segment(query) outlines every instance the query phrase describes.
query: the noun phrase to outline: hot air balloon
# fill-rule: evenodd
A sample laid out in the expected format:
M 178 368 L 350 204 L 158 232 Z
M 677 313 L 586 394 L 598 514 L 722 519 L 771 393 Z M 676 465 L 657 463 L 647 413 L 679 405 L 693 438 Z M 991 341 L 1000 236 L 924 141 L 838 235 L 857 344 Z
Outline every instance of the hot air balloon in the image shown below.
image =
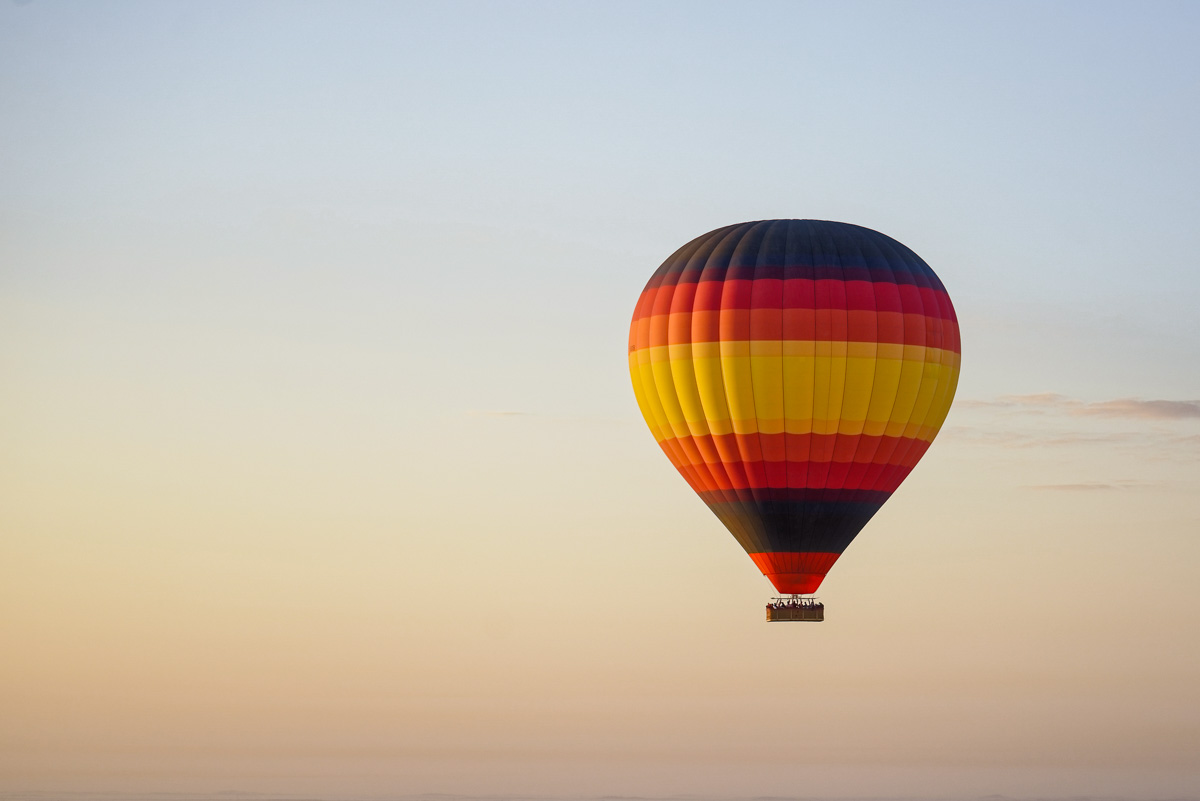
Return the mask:
M 677 250 L 653 274 L 636 304 L 629 335 L 629 366 L 639 408 L 657 443 L 677 470 L 737 540 L 781 595 L 767 607 L 768 620 L 823 620 L 824 608 L 811 597 L 842 553 L 923 456 L 944 421 L 955 392 L 960 364 L 959 328 L 950 298 L 934 271 L 908 247 L 874 230 L 846 223 L 810 220 L 769 220 L 730 225 L 702 235 Z

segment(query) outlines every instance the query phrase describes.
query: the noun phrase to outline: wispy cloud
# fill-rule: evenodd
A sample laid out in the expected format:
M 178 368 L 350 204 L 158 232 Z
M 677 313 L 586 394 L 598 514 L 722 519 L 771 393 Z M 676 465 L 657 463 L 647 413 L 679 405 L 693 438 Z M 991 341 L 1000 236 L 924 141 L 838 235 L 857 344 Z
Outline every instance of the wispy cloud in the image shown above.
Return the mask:
M 1005 395 L 992 399 L 961 399 L 956 401 L 955 405 L 964 408 L 987 409 L 1017 409 L 1025 411 L 1040 411 L 1048 409 L 1059 408 L 1074 401 L 1068 397 L 1054 392 L 1022 395 Z
M 1025 431 L 1007 428 L 994 428 L 971 426 L 950 426 L 943 430 L 943 437 L 1008 448 L 1021 448 L 1090 445 L 1110 445 L 1133 444 L 1147 441 L 1148 435 L 1144 432 L 1084 432 L 1051 430 Z
M 1047 392 L 1021 395 L 1006 395 L 990 400 L 964 400 L 961 405 L 966 408 L 987 409 L 1005 409 L 1034 413 L 1060 412 L 1068 415 L 1151 420 L 1167 420 L 1200 419 L 1200 400 L 1178 400 L 1123 398 L 1103 401 L 1089 402 L 1056 393 Z
M 1109 401 L 1086 404 L 1076 413 L 1097 416 L 1161 420 L 1170 420 L 1200 418 L 1200 400 L 1187 400 L 1181 401 L 1159 400 L 1118 399 Z
M 1066 483 L 1064 484 L 1047 484 L 1027 485 L 1022 488 L 1037 490 L 1068 491 L 1104 491 L 1120 489 L 1122 488 L 1114 484 L 1104 483 Z
M 1156 482 L 1151 482 L 1135 480 L 1120 480 L 1112 482 L 1092 482 L 1052 483 L 1025 485 L 1022 489 L 1075 492 L 1104 491 L 1118 491 L 1139 489 L 1154 486 Z
M 964 399 L 962 406 L 967 414 L 957 418 L 958 425 L 947 427 L 943 434 L 949 439 L 971 444 L 1008 449 L 1083 448 L 1098 456 L 1105 452 L 1120 451 L 1124 456 L 1150 461 L 1194 462 L 1200 458 L 1200 436 L 1193 427 L 1200 419 L 1200 400 L 1179 400 L 1124 398 L 1094 401 L 1086 401 L 1059 393 L 1042 393 L 1002 395 L 991 399 Z M 1120 482 L 1077 482 L 1040 485 L 1031 488 L 1068 491 L 1097 491 L 1125 488 Z

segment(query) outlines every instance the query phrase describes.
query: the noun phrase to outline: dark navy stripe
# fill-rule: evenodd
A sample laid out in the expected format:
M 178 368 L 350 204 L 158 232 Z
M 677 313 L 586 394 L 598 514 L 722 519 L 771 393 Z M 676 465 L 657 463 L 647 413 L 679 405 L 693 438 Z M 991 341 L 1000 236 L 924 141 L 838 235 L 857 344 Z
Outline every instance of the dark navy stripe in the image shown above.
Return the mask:
M 714 502 L 707 505 L 732 532 L 748 553 L 765 552 L 817 552 L 842 553 L 881 506 L 877 503 L 766 501 L 752 502 Z
M 882 280 L 941 288 L 941 284 L 931 269 L 910 249 L 885 235 L 867 228 L 832 221 L 782 220 L 739 224 L 712 231 L 688 243 L 664 262 L 647 286 L 752 277 L 775 278 L 837 278 L 845 280 Z

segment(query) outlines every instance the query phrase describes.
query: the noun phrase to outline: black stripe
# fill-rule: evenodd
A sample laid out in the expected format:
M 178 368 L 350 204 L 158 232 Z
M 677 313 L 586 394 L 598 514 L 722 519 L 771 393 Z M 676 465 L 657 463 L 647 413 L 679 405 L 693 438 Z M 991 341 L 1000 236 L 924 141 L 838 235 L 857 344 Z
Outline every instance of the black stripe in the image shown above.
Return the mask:
M 751 273 L 763 278 L 836 278 L 850 280 L 884 281 L 940 288 L 940 283 L 930 267 L 906 246 L 877 231 L 845 223 L 809 220 L 767 221 L 773 225 L 756 227 L 756 223 L 744 223 L 715 230 L 693 240 L 678 250 L 659 267 L 647 287 L 698 282 L 703 272 L 705 280 L 722 280 L 749 277 Z M 764 235 L 769 228 L 777 234 L 766 242 Z M 780 224 L 786 228 L 786 239 L 779 229 Z M 741 227 L 740 235 L 726 236 Z M 786 240 L 786 248 L 778 245 Z
M 732 530 L 731 522 L 736 522 L 741 530 L 755 530 L 757 535 L 752 542 L 734 530 L 735 537 L 747 552 L 817 552 L 842 553 L 859 532 L 879 509 L 881 504 L 831 501 L 818 502 L 762 501 L 755 504 L 708 503 L 710 509 Z

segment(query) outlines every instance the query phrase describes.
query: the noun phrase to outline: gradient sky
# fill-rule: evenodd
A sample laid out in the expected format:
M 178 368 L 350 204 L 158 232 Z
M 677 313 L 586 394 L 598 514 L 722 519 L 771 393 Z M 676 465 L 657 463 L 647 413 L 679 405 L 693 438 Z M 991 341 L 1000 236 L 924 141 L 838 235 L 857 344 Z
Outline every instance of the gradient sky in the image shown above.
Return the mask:
M 1200 5 L 1184 3 L 429 3 L 124 3 L 35 1 L 0 8 L 0 791 L 252 791 L 339 796 L 424 793 L 602 795 L 1200 795 L 1200 224 Z M 771 586 L 660 454 L 637 412 L 626 369 L 626 329 L 639 291 L 658 264 L 691 237 L 736 221 L 782 217 L 844 220 L 880 230 L 918 251 L 947 284 L 963 328 L 963 370 L 955 408 L 923 463 L 854 543 L 821 589 L 829 620 L 820 626 L 766 626 L 761 617 Z

